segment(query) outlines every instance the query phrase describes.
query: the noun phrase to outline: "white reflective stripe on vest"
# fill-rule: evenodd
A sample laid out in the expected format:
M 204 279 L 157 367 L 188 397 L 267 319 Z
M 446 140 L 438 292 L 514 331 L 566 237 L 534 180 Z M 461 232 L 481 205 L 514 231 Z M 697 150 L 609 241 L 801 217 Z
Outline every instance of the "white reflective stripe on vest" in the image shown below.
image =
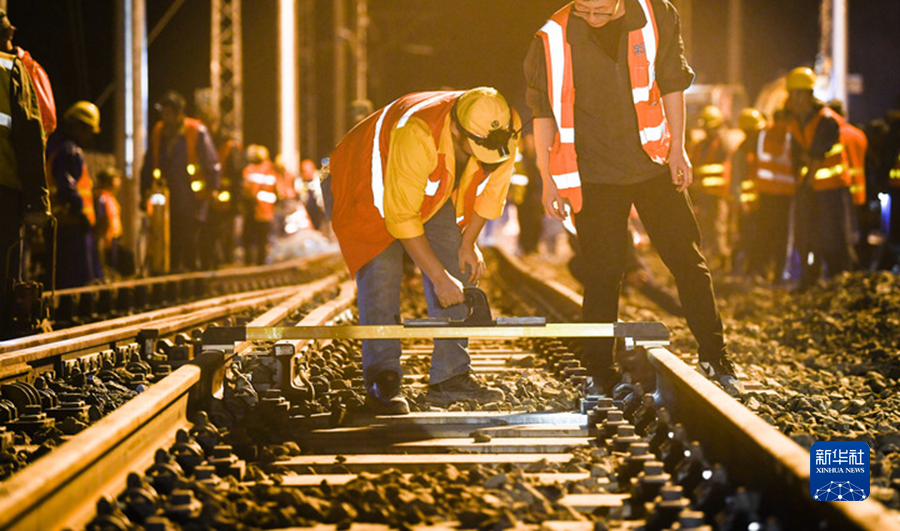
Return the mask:
M 483 192 L 487 186 L 490 179 L 490 173 L 478 186 L 476 190 L 476 196 L 480 196 Z
M 661 140 L 666 130 L 666 125 L 667 124 L 663 123 L 657 126 L 644 128 L 640 132 L 640 136 L 642 144 L 645 144 L 649 142 L 655 142 Z
M 757 172 L 757 176 L 762 179 L 770 180 L 774 180 L 775 176 L 773 172 L 771 170 L 765 169 L 759 169 Z
M 380 138 L 384 120 L 389 110 L 397 100 L 396 100 L 383 109 L 376 123 L 374 135 L 371 164 L 371 185 L 373 196 L 373 201 L 375 206 L 382 218 L 384 218 L 384 194 L 383 171 L 380 148 Z
M 574 128 L 568 127 L 559 128 L 560 142 L 564 144 L 569 144 L 574 143 L 575 137 L 575 133 Z
M 655 81 L 655 61 L 657 53 L 657 44 L 653 21 L 647 3 L 648 0 L 639 0 L 639 3 L 645 15 L 646 23 L 641 29 L 642 36 L 644 41 L 645 51 L 649 66 L 648 71 L 648 76 L 647 95 L 646 99 L 640 100 L 637 99 L 637 94 L 633 93 L 635 103 L 649 100 L 649 90 L 653 85 Z
M 557 22 L 550 20 L 541 28 L 548 36 L 548 42 L 550 46 L 551 66 L 552 79 L 550 84 L 551 100 L 554 117 L 557 123 L 558 129 L 562 137 L 564 129 L 562 125 L 562 99 L 563 83 L 565 68 L 565 44 L 562 32 L 562 28 Z M 564 139 L 561 139 L 562 142 L 568 142 Z M 574 139 L 574 131 L 571 138 Z
M 564 189 L 581 187 L 580 176 L 578 172 L 569 173 L 558 175 L 552 175 L 552 178 L 558 189 Z
M 418 103 L 409 109 L 401 118 L 395 128 L 399 128 L 404 127 L 411 116 L 419 110 L 424 107 L 429 105 L 435 101 L 440 100 L 444 95 L 440 94 L 438 95 Z
M 11 129 L 12 127 L 12 116 L 8 114 L 2 113 L 0 113 L 0 126 L 2 126 Z
M 430 197 L 434 197 L 438 190 L 440 185 L 440 181 L 434 181 L 428 180 L 426 184 L 425 191 L 425 195 Z
M 248 174 L 247 179 L 251 182 L 262 185 L 269 185 L 274 186 L 276 183 L 276 177 L 272 175 L 259 173 L 251 173 L 253 174 Z
M 0 67 L 2 67 L 7 70 L 12 70 L 13 66 L 13 61 L 5 58 L 0 58 Z
M 277 197 L 274 193 L 267 191 L 259 191 L 256 196 L 257 199 L 263 202 L 273 204 L 277 201 Z
M 463 216 L 457 216 L 456 218 L 456 222 L 457 224 L 461 222 L 462 222 L 465 218 L 464 214 Z

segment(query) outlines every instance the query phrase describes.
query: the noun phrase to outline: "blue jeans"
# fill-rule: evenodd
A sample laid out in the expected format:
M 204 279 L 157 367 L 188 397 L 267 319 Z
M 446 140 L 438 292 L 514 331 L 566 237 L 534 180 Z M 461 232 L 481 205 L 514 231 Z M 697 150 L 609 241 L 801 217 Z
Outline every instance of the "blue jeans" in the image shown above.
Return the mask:
M 358 296 L 359 321 L 361 325 L 392 325 L 400 323 L 400 295 L 403 272 L 404 249 L 400 241 L 395 240 L 392 244 L 359 270 L 356 276 Z M 466 285 L 470 286 L 459 269 L 458 253 L 461 242 L 461 233 L 455 221 L 455 210 L 451 201 L 447 201 L 435 215 L 424 224 L 425 236 L 434 252 L 447 271 Z M 465 373 L 471 368 L 466 339 L 435 339 L 431 364 L 429 382 L 435 384 Z M 362 364 L 367 391 L 374 394 L 374 379 L 382 370 L 391 370 L 401 374 L 401 340 L 362 340 Z M 440 306 L 432 281 L 423 275 L 425 294 L 429 317 L 440 318 L 463 319 L 469 314 L 464 303 L 444 308 Z M 383 400 L 390 397 L 378 396 Z

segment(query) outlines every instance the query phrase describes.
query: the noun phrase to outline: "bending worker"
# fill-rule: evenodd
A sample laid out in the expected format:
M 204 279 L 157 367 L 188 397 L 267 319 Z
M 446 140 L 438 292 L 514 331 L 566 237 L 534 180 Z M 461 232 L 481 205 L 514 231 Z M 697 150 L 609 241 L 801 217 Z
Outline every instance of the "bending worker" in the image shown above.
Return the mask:
M 739 393 L 724 342 L 722 323 L 714 296 L 711 275 L 700 249 L 700 235 L 686 191 L 692 180 L 692 168 L 684 146 L 685 115 L 683 91 L 690 86 L 694 76 L 684 56 L 677 12 L 668 0 L 576 0 L 555 13 L 534 38 L 525 63 L 528 103 L 534 114 L 535 146 L 543 184 L 543 203 L 548 215 L 561 221 L 573 213 L 584 260 L 590 265 L 585 283 L 583 312 L 584 322 L 616 322 L 623 271 L 626 266 L 629 213 L 634 205 L 655 248 L 675 279 L 686 320 L 699 345 L 700 368 L 706 376 Z M 620 378 L 613 364 L 613 341 L 605 338 L 586 341 L 584 356 L 593 378 L 594 392 L 609 392 Z
M 485 268 L 476 240 L 486 221 L 501 215 L 514 165 L 519 118 L 494 88 L 482 87 L 464 91 L 414 93 L 402 97 L 355 126 L 336 147 L 330 157 L 333 203 L 333 228 L 348 266 L 357 283 L 360 325 L 396 324 L 399 320 L 403 253 L 408 254 L 422 271 L 429 316 L 461 319 L 467 315 L 462 288 L 479 280 Z M 503 391 L 485 387 L 472 376 L 466 340 L 436 340 L 430 371 L 429 400 L 441 406 L 464 398 L 488 402 L 503 400 Z M 401 414 L 409 412 L 408 404 L 400 394 L 401 350 L 400 340 L 363 340 L 362 358 L 368 408 L 376 413 Z

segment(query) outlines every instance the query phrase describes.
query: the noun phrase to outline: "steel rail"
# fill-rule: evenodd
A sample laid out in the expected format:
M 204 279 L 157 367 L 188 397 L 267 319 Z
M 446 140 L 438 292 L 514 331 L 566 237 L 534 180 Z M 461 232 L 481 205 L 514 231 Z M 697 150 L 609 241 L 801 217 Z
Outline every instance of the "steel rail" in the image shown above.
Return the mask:
M 94 425 L 74 437 L 56 450 L 0 484 L 0 530 L 59 530 L 86 525 L 94 514 L 94 501 L 104 495 L 116 496 L 124 488 L 127 475 L 132 471 L 142 471 L 150 465 L 156 449 L 170 445 L 174 441 L 177 430 L 188 425 L 189 400 L 203 382 L 216 382 L 226 359 L 221 353 L 205 352 L 191 364 L 183 366 Z M 335 276 L 311 284 L 252 321 L 252 325 L 263 326 L 275 324 L 289 317 L 294 311 L 313 300 L 317 294 L 334 289 L 338 285 Z M 242 350 L 253 347 L 249 342 L 238 348 Z M 314 312 L 317 319 L 326 314 Z
M 656 370 L 658 393 L 664 403 L 687 428 L 692 438 L 699 440 L 708 456 L 724 465 L 729 475 L 740 483 L 774 495 L 772 499 L 790 509 L 783 511 L 783 516 L 799 529 L 821 524 L 823 529 L 837 529 L 851 531 L 900 531 L 900 516 L 873 500 L 854 502 L 817 502 L 810 495 L 810 453 L 705 378 L 676 355 L 662 347 L 647 348 L 648 359 Z M 557 290 L 545 280 L 532 279 L 522 263 L 500 250 L 492 248 L 490 255 L 504 279 L 514 281 L 517 288 L 527 289 L 554 303 L 563 313 L 579 315 L 582 298 L 569 289 Z

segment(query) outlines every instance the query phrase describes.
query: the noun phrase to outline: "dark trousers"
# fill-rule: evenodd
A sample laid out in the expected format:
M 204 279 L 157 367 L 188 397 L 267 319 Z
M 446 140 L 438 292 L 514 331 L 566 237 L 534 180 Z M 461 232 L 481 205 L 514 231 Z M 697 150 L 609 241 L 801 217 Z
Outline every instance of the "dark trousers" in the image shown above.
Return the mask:
M 776 283 L 781 280 L 785 268 L 790 228 L 790 216 L 793 197 L 785 195 L 760 194 L 758 201 L 759 209 L 755 218 L 757 223 L 750 229 L 748 237 L 752 242 L 748 251 L 747 274 L 760 274 L 768 277 L 770 266 L 773 271 L 771 280 Z
M 273 225 L 273 221 L 259 221 L 254 219 L 250 219 L 245 222 L 243 235 L 245 254 L 245 263 L 250 266 L 251 264 L 262 265 L 266 263 L 269 236 Z
M 200 230 L 200 262 L 203 270 L 216 270 L 224 264 L 233 262 L 233 252 L 235 244 L 235 232 L 234 227 L 235 215 L 231 212 L 215 210 L 211 208 L 208 213 L 206 222 Z
M 22 196 L 21 192 L 5 187 L 0 186 L 0 274 L 3 280 L 0 290 L 0 339 L 12 337 L 12 312 L 13 308 L 12 293 L 12 282 L 17 277 L 19 264 L 19 249 L 18 245 L 20 228 L 22 224 Z
M 795 240 L 801 263 L 801 276 L 799 282 L 801 288 L 810 287 L 818 281 L 824 270 L 826 279 L 855 267 L 856 258 L 853 238 L 854 214 L 849 188 L 819 191 L 801 187 L 797 194 L 795 204 Z
M 585 322 L 616 322 L 618 315 L 618 301 L 628 254 L 628 218 L 633 203 L 646 230 L 664 263 L 674 276 L 687 323 L 699 345 L 699 355 L 702 360 L 716 359 L 724 353 L 724 338 L 721 318 L 715 300 L 711 275 L 701 251 L 700 234 L 687 193 L 677 193 L 666 171 L 650 181 L 627 185 L 582 184 L 583 207 L 575 219 L 585 265 L 583 316 Z M 584 357 L 589 370 L 596 376 L 607 370 L 612 365 L 614 340 L 605 338 L 585 341 Z
M 198 270 L 198 255 L 199 233 L 203 222 L 191 217 L 173 217 L 170 226 L 170 266 L 173 273 L 189 272 Z

